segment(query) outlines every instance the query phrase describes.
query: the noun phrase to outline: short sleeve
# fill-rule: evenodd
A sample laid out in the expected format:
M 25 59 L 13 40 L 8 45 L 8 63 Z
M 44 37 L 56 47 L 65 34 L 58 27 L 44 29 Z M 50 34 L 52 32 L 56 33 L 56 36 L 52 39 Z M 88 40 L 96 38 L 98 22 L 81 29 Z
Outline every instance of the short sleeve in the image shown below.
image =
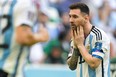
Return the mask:
M 93 49 L 92 50 L 92 56 L 97 58 L 103 60 L 103 59 L 105 55 L 105 53 L 110 51 L 110 45 L 108 44 L 110 44 L 108 40 L 106 41 L 107 40 L 103 41 L 104 40 L 95 42 L 95 45 Z
M 36 12 L 37 14 L 36 9 L 33 3 L 29 0 L 28 1 L 26 0 L 23 1 L 21 1 L 17 2 L 15 6 L 14 5 L 13 17 L 14 23 L 14 27 L 16 27 L 20 25 L 25 24 L 31 27 L 32 27 L 35 22 L 37 16 Z

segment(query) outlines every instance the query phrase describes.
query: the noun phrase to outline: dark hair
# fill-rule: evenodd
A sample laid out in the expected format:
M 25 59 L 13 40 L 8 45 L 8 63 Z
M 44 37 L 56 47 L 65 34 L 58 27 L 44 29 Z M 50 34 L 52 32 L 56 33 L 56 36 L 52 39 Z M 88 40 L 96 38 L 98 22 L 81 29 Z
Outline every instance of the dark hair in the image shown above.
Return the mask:
M 86 4 L 78 2 L 76 3 L 75 3 L 69 6 L 70 9 L 80 9 L 80 11 L 89 15 L 89 8 Z

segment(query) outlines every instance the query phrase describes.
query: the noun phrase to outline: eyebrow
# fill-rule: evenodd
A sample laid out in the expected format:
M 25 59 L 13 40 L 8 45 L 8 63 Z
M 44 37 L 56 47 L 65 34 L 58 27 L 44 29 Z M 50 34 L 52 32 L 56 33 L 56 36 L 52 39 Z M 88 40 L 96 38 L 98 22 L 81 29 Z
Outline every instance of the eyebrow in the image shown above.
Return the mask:
M 69 14 L 69 16 L 78 16 L 80 15 L 74 14 Z

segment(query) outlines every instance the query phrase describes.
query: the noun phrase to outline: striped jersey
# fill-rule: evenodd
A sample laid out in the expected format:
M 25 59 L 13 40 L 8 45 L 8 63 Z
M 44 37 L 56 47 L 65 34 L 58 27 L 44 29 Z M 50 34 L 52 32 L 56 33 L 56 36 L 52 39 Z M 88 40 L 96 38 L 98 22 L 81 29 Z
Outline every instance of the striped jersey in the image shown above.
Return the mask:
M 28 53 L 28 47 L 24 46 L 22 46 L 16 42 L 15 35 L 16 37 L 15 33 L 16 27 L 20 26 L 21 25 L 25 24 L 31 27 L 33 26 L 37 16 L 34 15 L 38 15 L 36 13 L 36 9 L 34 5 L 32 4 L 31 0 L 0 0 L 0 69 L 1 69 L 9 73 L 11 75 L 8 77 L 23 77 L 21 76 L 16 76 L 16 74 L 21 74 L 22 70 L 21 70 L 23 67 L 25 63 Z
M 110 77 L 110 42 L 109 38 L 105 33 L 104 31 L 100 29 L 95 26 L 92 26 L 91 32 L 90 33 L 85 40 L 85 41 L 84 43 L 86 48 L 92 56 L 93 57 L 97 58 L 101 60 L 102 60 L 99 66 L 95 69 L 91 69 L 91 68 L 86 62 L 81 55 L 79 56 L 77 66 L 77 77 Z M 68 57 L 72 56 L 73 51 L 75 47 L 73 41 L 71 41 L 71 50 L 68 56 Z

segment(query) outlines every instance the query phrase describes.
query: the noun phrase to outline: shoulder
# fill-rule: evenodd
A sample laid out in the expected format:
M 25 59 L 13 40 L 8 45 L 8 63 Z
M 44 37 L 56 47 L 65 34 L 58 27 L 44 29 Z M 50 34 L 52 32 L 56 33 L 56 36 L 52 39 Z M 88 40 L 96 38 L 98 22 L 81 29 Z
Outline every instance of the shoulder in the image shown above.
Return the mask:
M 14 23 L 15 28 L 16 27 L 20 25 L 24 24 L 28 25 L 32 27 L 34 24 L 37 18 L 37 10 L 33 2 L 31 1 L 33 0 L 18 0 L 14 7 L 13 13 Z
M 101 29 L 95 26 L 94 26 L 91 31 L 91 34 L 93 34 L 97 42 L 98 41 L 100 40 L 105 41 L 110 41 L 110 39 L 106 33 Z
M 22 12 L 26 10 L 31 10 L 32 11 L 33 10 L 34 12 L 35 8 L 35 7 L 32 1 L 30 0 L 17 0 L 17 3 L 15 4 L 14 11 L 17 12 Z M 23 6 L 22 7 L 22 5 L 23 5 Z

